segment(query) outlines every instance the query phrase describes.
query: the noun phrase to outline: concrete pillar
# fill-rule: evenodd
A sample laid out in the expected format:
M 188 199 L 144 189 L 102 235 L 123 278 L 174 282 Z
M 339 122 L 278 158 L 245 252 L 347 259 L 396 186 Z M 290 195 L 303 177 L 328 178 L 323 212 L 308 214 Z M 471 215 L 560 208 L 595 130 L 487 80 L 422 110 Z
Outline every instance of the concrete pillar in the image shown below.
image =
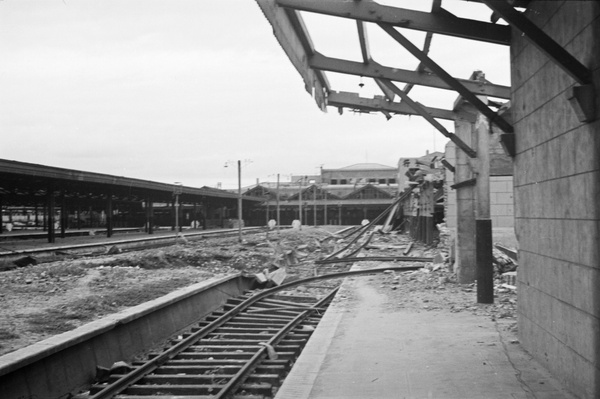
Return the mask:
M 474 191 L 473 186 L 467 186 L 456 189 L 457 213 L 456 244 L 456 258 L 455 269 L 458 281 L 460 284 L 471 283 L 476 279 L 476 272 L 475 251 L 476 247 L 475 224 L 475 214 Z M 473 178 L 472 168 L 469 161 L 469 157 L 461 150 L 457 148 L 454 182 L 456 184 Z M 455 124 L 455 134 L 468 145 L 473 149 L 472 140 L 472 132 L 473 126 L 470 122 L 458 121 Z
M 477 180 L 476 185 L 477 198 L 476 205 L 476 233 L 477 299 L 478 303 L 493 303 L 493 267 L 492 244 L 492 222 L 490 216 L 490 166 L 489 145 L 491 133 L 489 129 L 489 124 L 483 115 L 479 114 L 475 127 L 477 138 L 477 149 L 478 159 L 476 175 Z

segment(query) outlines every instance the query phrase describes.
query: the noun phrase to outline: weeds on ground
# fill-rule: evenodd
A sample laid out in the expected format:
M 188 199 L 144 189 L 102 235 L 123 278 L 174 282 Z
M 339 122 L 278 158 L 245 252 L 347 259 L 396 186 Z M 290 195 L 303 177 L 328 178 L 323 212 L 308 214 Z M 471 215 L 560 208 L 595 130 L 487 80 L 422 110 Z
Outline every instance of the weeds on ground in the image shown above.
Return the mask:
M 149 283 L 127 288 L 120 287 L 113 295 L 94 295 L 84 298 L 75 299 L 57 308 L 46 309 L 26 316 L 27 321 L 31 326 L 31 332 L 43 334 L 55 334 L 71 330 L 84 323 L 118 311 L 123 308 L 137 305 L 170 293 L 174 290 L 191 284 L 190 279 L 181 277 L 172 279 L 168 281 Z

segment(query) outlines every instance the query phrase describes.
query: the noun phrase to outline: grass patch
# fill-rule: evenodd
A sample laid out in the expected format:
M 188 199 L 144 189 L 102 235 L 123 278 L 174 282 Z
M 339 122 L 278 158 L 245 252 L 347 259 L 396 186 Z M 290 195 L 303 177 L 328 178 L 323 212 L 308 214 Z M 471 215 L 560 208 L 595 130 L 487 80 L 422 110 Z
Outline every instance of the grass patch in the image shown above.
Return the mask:
M 19 336 L 10 331 L 4 328 L 0 328 L 0 340 L 7 340 L 19 338 Z
M 55 334 L 71 330 L 84 323 L 115 312 L 123 308 L 134 306 L 167 294 L 177 289 L 194 283 L 188 278 L 181 277 L 165 281 L 149 283 L 127 288 L 121 288 L 110 295 L 94 295 L 84 298 L 79 298 L 57 308 L 48 309 L 27 316 L 27 321 L 30 325 L 32 333 Z

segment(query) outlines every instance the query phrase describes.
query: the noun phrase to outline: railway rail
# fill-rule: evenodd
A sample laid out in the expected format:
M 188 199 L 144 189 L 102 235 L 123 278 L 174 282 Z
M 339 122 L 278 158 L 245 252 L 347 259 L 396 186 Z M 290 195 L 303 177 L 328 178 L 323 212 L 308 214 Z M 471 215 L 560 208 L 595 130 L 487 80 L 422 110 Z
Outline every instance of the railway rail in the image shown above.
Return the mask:
M 319 301 L 306 297 L 274 296 L 272 289 L 228 300 L 223 310 L 214 312 L 186 334 L 172 341 L 172 345 L 160 353 L 150 355 L 147 361 L 133 364 L 133 368 L 129 373 L 121 375 L 111 375 L 108 381 L 94 385 L 88 394 L 78 396 L 79 399 L 93 399 L 116 398 L 120 399 L 165 398 L 191 399 L 241 397 L 249 399 L 271 397 L 303 348 L 338 289 L 333 290 Z
M 173 244 L 179 239 L 193 240 L 217 236 L 223 237 L 238 234 L 238 229 L 219 229 L 194 232 L 179 233 L 179 236 L 174 233 L 150 236 L 146 235 L 142 237 L 104 240 L 77 244 L 55 245 L 50 246 L 46 245 L 42 245 L 34 247 L 15 250 L 2 250 L 2 245 L 6 246 L 7 237 L 0 247 L 0 261 L 12 261 L 27 256 L 39 257 L 52 256 L 56 254 L 77 256 L 78 255 L 88 255 L 96 251 L 104 251 L 108 248 L 115 246 L 124 251 L 145 249 L 159 247 Z M 264 231 L 264 227 L 247 227 L 243 229 L 243 233 L 254 233 Z M 23 242 L 23 238 L 18 238 L 18 241 Z

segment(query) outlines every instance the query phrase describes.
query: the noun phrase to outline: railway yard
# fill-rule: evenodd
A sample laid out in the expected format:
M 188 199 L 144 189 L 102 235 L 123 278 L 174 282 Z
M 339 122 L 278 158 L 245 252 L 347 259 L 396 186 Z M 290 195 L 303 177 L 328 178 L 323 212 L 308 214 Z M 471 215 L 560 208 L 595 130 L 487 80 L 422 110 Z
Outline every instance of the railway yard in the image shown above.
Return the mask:
M 291 285 L 266 305 L 253 305 L 237 318 L 259 318 L 258 323 L 265 323 L 264 317 L 276 323 L 268 329 L 280 328 L 277 317 L 287 321 L 311 307 L 307 302 L 321 300 L 341 285 L 342 278 L 320 279 L 316 276 L 347 272 L 354 265 L 353 269 L 380 269 L 377 273 L 362 277 L 346 277 L 350 282 L 361 281 L 377 290 L 385 299 L 378 307 L 378 311 L 468 315 L 493 323 L 506 342 L 518 343 L 516 335 L 516 292 L 504 283 L 499 272 L 495 281 L 496 303 L 488 305 L 476 304 L 474 284 L 458 284 L 449 263 L 447 243 L 443 239 L 434 246 L 427 246 L 396 232 L 384 234 L 376 229 L 359 239 L 338 226 L 312 227 L 306 226 L 299 230 L 246 232 L 241 243 L 236 236 L 214 236 L 198 238 L 179 238 L 174 245 L 122 252 L 119 245 L 109 245 L 74 255 L 67 249 L 36 259 L 36 263 L 18 268 L 14 262 L 4 261 L 0 281 L 3 288 L 0 315 L 0 354 L 11 354 L 30 345 L 111 315 L 186 287 L 208 280 L 242 274 L 262 284 L 258 292 L 264 292 L 268 286 Z M 278 365 L 268 358 L 259 366 L 253 366 L 254 373 L 239 377 L 247 383 L 231 382 L 219 372 L 210 383 L 192 376 L 231 368 L 227 373 L 237 374 L 242 364 L 252 357 L 252 350 L 262 340 L 255 337 L 268 331 L 256 332 L 256 326 L 248 319 L 236 327 L 240 335 L 220 345 L 218 341 L 232 329 L 226 326 L 209 337 L 210 330 L 200 335 L 179 354 L 167 356 L 169 360 L 160 371 L 157 365 L 148 366 L 144 359 L 160 358 L 160 348 L 166 343 L 157 341 L 130 359 L 120 359 L 135 371 L 149 366 L 155 373 L 127 391 L 134 397 L 163 394 L 189 395 L 193 392 L 214 395 L 226 386 L 253 397 L 272 397 L 299 354 L 301 346 L 288 353 L 289 336 L 278 346 L 271 347 L 287 365 L 273 376 L 269 369 Z M 180 331 L 168 342 L 180 342 L 222 316 L 238 303 L 229 304 L 192 328 Z M 122 375 L 115 372 L 92 387 L 80 387 L 79 397 L 102 397 L 108 382 L 118 382 Z M 316 315 L 305 315 L 306 320 L 291 328 L 304 344 L 317 325 Z M 346 289 L 335 297 L 334 302 L 348 312 L 356 305 L 356 292 Z M 190 374 L 185 378 L 168 380 L 168 374 Z M 269 310 L 274 305 L 284 308 L 281 315 Z M 105 362 L 98 369 L 110 374 L 110 365 Z M 218 350 L 225 352 L 235 344 L 240 346 L 229 350 L 229 354 L 215 355 Z M 296 281 L 308 278 L 315 281 L 294 285 Z M 192 352 L 207 352 L 207 356 L 188 354 Z M 305 300 L 294 305 L 298 298 Z

